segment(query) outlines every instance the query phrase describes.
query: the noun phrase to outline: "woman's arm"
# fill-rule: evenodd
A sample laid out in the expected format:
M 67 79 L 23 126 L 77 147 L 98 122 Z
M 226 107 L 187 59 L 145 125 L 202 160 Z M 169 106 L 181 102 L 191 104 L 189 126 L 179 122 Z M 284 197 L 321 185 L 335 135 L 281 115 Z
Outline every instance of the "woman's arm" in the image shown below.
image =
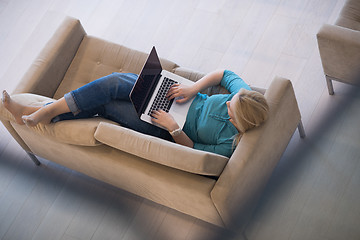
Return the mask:
M 220 84 L 224 74 L 224 70 L 217 70 L 215 71 L 210 73 L 206 75 L 195 83 L 193 87 L 196 89 L 196 92 L 200 92 L 205 89 L 209 87 L 218 85 Z
M 152 121 L 164 127 L 170 132 L 171 132 L 179 128 L 179 126 L 170 114 L 162 110 L 157 110 L 159 111 L 153 111 L 152 116 L 154 117 Z M 174 141 L 179 144 L 193 148 L 194 144 L 192 140 L 184 133 L 186 132 L 181 131 L 180 135 L 174 136 L 173 137 Z
M 168 92 L 167 96 L 170 100 L 174 98 L 180 97 L 181 98 L 176 101 L 179 103 L 185 102 L 189 100 L 199 92 L 209 87 L 219 85 L 223 77 L 224 71 L 225 70 L 217 70 L 206 75 L 202 78 L 197 81 L 194 85 L 190 86 L 184 86 L 180 84 L 174 84 L 170 89 Z
M 182 132 L 178 135 L 177 136 L 173 136 L 174 141 L 179 144 L 192 148 L 194 147 L 194 144 L 192 140 L 188 137 L 184 131 L 180 131 Z

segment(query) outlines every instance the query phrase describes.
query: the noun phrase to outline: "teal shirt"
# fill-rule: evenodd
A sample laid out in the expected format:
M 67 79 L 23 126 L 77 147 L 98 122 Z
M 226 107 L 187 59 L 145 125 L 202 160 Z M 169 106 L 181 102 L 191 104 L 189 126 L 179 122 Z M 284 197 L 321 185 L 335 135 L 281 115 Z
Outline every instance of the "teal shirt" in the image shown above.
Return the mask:
M 230 157 L 233 151 L 233 141 L 234 137 L 238 132 L 234 125 L 229 120 L 226 102 L 231 100 L 234 95 L 242 88 L 250 90 L 252 89 L 237 75 L 233 72 L 225 69 L 221 82 L 221 86 L 225 87 L 230 94 L 218 94 L 210 96 L 204 94 L 198 93 L 191 104 L 183 130 L 194 143 L 194 148 L 197 149 L 215 153 L 229 157 Z

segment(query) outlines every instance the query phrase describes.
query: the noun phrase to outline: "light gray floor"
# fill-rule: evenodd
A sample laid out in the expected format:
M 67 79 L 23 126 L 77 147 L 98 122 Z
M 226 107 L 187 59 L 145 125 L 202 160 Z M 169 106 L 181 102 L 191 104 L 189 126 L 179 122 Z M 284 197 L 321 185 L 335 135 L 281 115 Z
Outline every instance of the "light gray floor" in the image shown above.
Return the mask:
M 54 10 L 80 19 L 89 34 L 147 52 L 156 44 L 160 56 L 171 60 L 182 66 L 208 72 L 217 68 L 227 68 L 236 72 L 252 85 L 267 87 L 275 75 L 292 79 L 308 138 L 302 140 L 295 134 L 273 175 L 265 191 L 258 207 L 246 230 L 248 240 L 276 239 L 281 240 L 311 239 L 317 240 L 360 239 L 360 209 L 358 201 L 360 197 L 360 130 L 359 126 L 360 110 L 360 96 L 358 88 L 334 82 L 335 96 L 328 95 L 320 61 L 315 34 L 323 23 L 333 23 L 338 15 L 344 0 L 154 0 L 0 0 L 0 76 L 4 76 L 6 70 L 14 65 L 14 60 L 40 20 L 48 10 Z M 88 239 L 225 239 L 227 235 L 214 226 L 128 193 L 42 159 L 43 165 L 37 168 L 1 125 L 0 132 L 0 239 L 37 239 L 59 239 L 63 240 Z M 0 86 L 11 91 L 18 81 L 1 77 Z

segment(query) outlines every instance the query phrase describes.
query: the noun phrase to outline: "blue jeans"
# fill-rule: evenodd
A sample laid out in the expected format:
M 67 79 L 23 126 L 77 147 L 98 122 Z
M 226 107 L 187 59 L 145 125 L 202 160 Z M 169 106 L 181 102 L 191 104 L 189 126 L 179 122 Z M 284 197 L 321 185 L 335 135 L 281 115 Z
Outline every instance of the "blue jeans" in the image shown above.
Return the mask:
M 53 119 L 53 122 L 64 120 L 67 120 L 89 118 L 97 115 L 116 122 L 123 126 L 139 132 L 172 141 L 171 135 L 165 130 L 143 121 L 139 118 L 130 100 L 129 95 L 138 76 L 136 74 L 128 73 L 112 73 L 110 75 L 100 78 L 81 87 L 64 95 L 64 97 L 71 111 L 70 113 L 61 114 Z

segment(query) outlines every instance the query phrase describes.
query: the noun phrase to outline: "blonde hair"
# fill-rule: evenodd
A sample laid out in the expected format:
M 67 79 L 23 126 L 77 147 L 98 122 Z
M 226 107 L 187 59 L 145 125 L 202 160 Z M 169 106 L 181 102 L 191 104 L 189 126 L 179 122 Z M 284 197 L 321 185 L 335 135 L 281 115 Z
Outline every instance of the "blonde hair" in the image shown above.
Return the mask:
M 241 89 L 238 95 L 238 101 L 236 101 L 234 116 L 233 122 L 234 121 L 239 132 L 235 137 L 234 142 L 234 147 L 238 144 L 243 134 L 250 129 L 260 126 L 268 117 L 269 107 L 265 98 L 261 93 L 254 91 L 250 91 L 245 89 Z

